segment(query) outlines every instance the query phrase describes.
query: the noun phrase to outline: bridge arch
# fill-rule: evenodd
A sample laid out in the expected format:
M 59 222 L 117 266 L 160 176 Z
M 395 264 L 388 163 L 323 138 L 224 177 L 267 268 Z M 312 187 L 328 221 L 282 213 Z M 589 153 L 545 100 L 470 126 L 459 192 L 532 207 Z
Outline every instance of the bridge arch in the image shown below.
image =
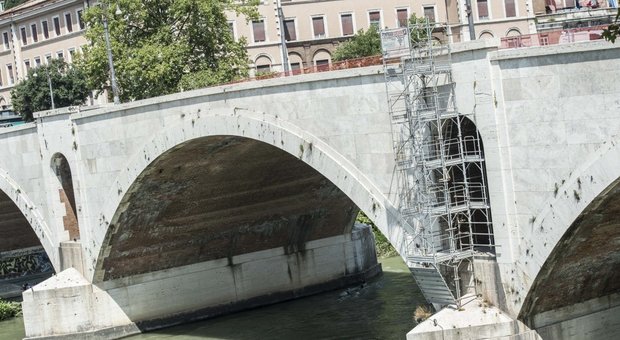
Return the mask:
M 17 208 L 22 216 L 29 225 L 43 247 L 55 270 L 58 271 L 60 267 L 60 263 L 54 240 L 50 237 L 53 235 L 39 210 L 25 192 L 9 175 L 4 169 L 0 169 L 0 200 L 11 205 L 10 209 Z
M 518 265 L 524 273 L 524 287 L 527 294 L 518 306 L 519 318 L 533 327 L 545 326 L 536 322 L 537 315 L 571 306 L 620 292 L 620 273 L 615 269 L 620 268 L 620 223 L 617 218 L 620 213 L 620 146 L 617 138 L 607 141 L 580 167 L 567 179 L 555 184 L 553 197 L 547 201 L 540 214 L 531 219 L 531 228 L 532 234 L 520 250 Z
M 70 165 L 66 157 L 61 153 L 55 153 L 51 158 L 50 165 L 52 170 L 56 176 L 60 203 L 65 206 L 65 214 L 63 218 L 62 224 L 69 235 L 69 240 L 75 240 L 80 239 L 80 235 L 79 222 L 77 216 L 76 196 L 75 195 L 73 178 Z
M 318 138 L 289 123 L 269 115 L 242 109 L 223 109 L 210 111 L 208 115 L 198 113 L 184 117 L 184 121 L 157 133 L 133 159 L 123 172 L 118 176 L 109 195 L 110 200 L 105 208 L 100 220 L 105 227 L 100 227 L 100 233 L 95 235 L 95 244 L 99 250 L 93 253 L 99 257 L 90 259 L 96 266 L 96 273 L 92 267 L 93 282 L 104 281 L 103 262 L 103 255 L 109 253 L 108 243 L 116 225 L 113 219 L 119 207 L 123 205 L 122 199 L 142 173 L 156 159 L 165 153 L 181 146 L 185 143 L 204 137 L 229 136 L 262 142 L 293 156 L 314 169 L 332 183 L 373 220 L 384 235 L 388 238 L 403 257 L 406 255 L 402 226 L 409 228 L 389 201 L 373 184 L 367 177 L 348 160 Z

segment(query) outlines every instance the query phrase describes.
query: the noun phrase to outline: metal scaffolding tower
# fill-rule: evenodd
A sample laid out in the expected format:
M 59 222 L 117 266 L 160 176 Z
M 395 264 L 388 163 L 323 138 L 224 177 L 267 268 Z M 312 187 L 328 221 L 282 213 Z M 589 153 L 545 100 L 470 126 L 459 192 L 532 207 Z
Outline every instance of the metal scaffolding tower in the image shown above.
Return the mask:
M 401 216 L 415 229 L 414 235 L 407 235 L 408 265 L 427 300 L 436 305 L 458 304 L 462 293 L 461 275 L 472 269 L 471 262 L 477 251 L 493 251 L 493 239 L 484 168 L 484 158 L 479 135 L 472 121 L 457 110 L 452 77 L 450 45 L 441 41 L 448 29 L 445 25 L 425 22 L 414 26 L 381 31 L 384 67 L 389 109 L 392 123 L 393 145 L 398 176 L 397 186 Z

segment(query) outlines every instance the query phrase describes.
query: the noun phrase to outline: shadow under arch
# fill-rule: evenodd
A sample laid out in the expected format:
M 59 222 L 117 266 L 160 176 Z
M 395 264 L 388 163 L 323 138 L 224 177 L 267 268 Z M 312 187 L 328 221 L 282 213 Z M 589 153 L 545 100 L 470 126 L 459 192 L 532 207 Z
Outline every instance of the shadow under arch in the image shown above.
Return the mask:
M 52 234 L 37 208 L 19 185 L 9 177 L 6 171 L 0 168 L 0 252 L 10 257 L 9 252 L 21 249 L 31 249 L 25 253 L 32 254 L 29 266 L 33 266 L 30 273 L 58 270 L 59 266 L 58 254 L 54 245 L 54 240 L 51 238 Z M 34 248 L 42 247 L 45 255 Z
M 68 232 L 70 241 L 80 239 L 79 222 L 77 216 L 76 200 L 75 196 L 72 172 L 67 158 L 62 153 L 55 153 L 51 158 L 50 166 L 58 181 L 58 191 L 60 203 L 64 205 L 66 211 L 62 221 L 65 230 Z
M 134 184 L 154 160 L 168 151 L 181 147 L 186 142 L 205 137 L 220 136 L 217 138 L 236 137 L 261 142 L 295 158 L 295 160 L 310 166 L 341 190 L 355 205 L 365 212 L 388 238 L 403 257 L 406 255 L 403 233 L 405 228 L 411 230 L 384 195 L 353 164 L 322 141 L 291 124 L 262 113 L 236 109 L 221 109 L 195 119 L 188 119 L 155 135 L 151 141 L 147 142 L 143 151 L 134 156 L 128 167 L 118 176 L 110 193 L 110 199 L 102 214 L 102 225 L 95 237 L 95 244 L 99 245 L 98 257 L 90 260 L 97 263 L 97 273 L 93 272 L 93 282 L 102 282 L 105 278 L 104 261 L 105 255 L 110 253 L 110 241 L 120 227 L 116 222 L 118 215 L 116 210 L 123 210 L 126 206 L 122 201 L 123 197 L 130 194 Z

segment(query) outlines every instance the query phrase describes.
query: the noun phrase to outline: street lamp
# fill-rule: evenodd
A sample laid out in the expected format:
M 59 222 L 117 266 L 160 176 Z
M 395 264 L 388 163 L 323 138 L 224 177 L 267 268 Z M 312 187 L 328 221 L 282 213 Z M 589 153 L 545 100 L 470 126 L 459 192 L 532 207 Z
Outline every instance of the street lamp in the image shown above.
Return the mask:
M 107 4 L 104 2 L 101 3 L 104 4 L 104 12 L 103 19 L 104 33 L 106 45 L 106 50 L 108 58 L 109 68 L 110 72 L 111 84 L 113 95 L 114 104 L 120 104 L 119 92 L 117 84 L 113 61 L 112 51 L 111 51 L 109 35 L 108 27 L 107 14 Z M 118 6 L 115 14 L 121 14 L 120 8 Z
M 49 62 L 45 69 L 47 77 L 50 94 L 51 104 L 51 108 L 52 110 L 56 108 L 55 107 L 53 92 L 51 79 L 49 73 Z M 37 77 L 37 72 L 33 73 L 33 76 Z

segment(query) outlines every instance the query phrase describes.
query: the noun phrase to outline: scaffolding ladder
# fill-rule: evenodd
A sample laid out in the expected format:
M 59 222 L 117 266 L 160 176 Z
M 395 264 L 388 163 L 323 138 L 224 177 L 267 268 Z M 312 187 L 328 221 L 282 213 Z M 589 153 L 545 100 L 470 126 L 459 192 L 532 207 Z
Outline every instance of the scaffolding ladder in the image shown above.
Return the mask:
M 389 112 L 392 124 L 393 148 L 398 176 L 396 186 L 400 214 L 415 231 L 407 236 L 407 264 L 427 301 L 436 305 L 459 304 L 463 288 L 460 281 L 461 274 L 469 268 L 475 253 L 493 248 L 492 228 L 484 172 L 484 159 L 479 135 L 472 121 L 467 119 L 456 107 L 449 43 L 442 43 L 441 38 L 446 38 L 448 26 L 426 22 L 403 28 L 382 30 L 381 34 L 384 70 Z

